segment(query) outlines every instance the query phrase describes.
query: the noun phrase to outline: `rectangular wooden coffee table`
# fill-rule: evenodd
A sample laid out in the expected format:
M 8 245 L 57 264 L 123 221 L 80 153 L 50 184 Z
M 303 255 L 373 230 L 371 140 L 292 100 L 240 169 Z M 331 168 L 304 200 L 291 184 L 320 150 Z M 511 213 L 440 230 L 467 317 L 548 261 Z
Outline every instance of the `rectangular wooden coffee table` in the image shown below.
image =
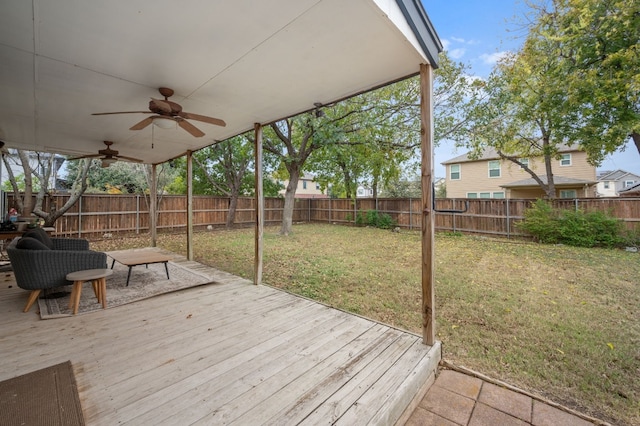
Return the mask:
M 126 286 L 128 286 L 132 268 L 133 266 L 146 265 L 157 263 L 164 263 L 167 278 L 169 280 L 168 261 L 172 259 L 168 256 L 160 253 L 132 252 L 125 252 L 121 253 L 108 254 L 113 260 L 111 267 L 112 270 L 116 261 L 128 267 L 128 272 Z

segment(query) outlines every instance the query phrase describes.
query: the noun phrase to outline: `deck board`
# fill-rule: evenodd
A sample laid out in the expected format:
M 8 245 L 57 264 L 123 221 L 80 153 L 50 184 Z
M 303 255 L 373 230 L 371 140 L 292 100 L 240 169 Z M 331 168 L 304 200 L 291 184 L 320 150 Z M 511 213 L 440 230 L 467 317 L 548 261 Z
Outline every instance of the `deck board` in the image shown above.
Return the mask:
M 89 314 L 41 321 L 34 308 L 28 313 L 21 313 L 28 293 L 16 287 L 7 274 L 0 277 L 0 354 L 0 381 L 67 360 L 72 362 L 87 425 L 194 424 L 391 424 L 398 418 L 416 392 L 433 373 L 440 358 L 440 346 L 426 347 L 418 336 L 293 295 L 265 285 L 256 286 L 245 280 L 172 254 L 175 262 L 209 276 L 216 282 Z

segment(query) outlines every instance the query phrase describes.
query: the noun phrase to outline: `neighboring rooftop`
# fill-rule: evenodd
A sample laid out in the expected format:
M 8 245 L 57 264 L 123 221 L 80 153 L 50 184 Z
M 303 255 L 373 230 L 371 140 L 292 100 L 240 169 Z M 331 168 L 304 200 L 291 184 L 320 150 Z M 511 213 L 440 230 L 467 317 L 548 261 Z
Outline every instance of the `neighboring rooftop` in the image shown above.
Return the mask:
M 554 176 L 554 185 L 557 187 L 567 186 L 586 185 L 592 185 L 598 183 L 595 181 L 586 180 L 580 179 L 571 178 L 560 176 Z M 538 184 L 532 177 L 527 179 L 521 180 L 502 185 L 500 186 L 506 188 L 522 187 L 537 186 Z M 548 184 L 548 179 L 546 175 L 541 175 L 540 179 L 544 184 Z
M 464 154 L 445 161 L 440 164 L 444 164 L 442 165 L 457 163 L 480 161 L 492 160 L 501 158 L 500 156 L 494 148 L 485 148 L 480 155 L 476 157 L 472 151 L 468 152 Z M 571 152 L 580 151 L 580 149 L 575 145 L 570 146 L 564 145 L 558 149 L 558 152 Z
M 619 169 L 614 171 L 601 171 L 597 173 L 597 181 L 617 181 L 622 180 L 629 176 L 636 177 L 639 175 Z

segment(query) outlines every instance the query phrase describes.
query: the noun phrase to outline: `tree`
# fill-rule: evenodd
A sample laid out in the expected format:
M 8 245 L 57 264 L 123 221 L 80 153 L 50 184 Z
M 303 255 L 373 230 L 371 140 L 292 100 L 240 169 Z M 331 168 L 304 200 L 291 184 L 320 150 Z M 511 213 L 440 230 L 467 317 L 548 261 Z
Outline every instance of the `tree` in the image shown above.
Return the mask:
M 50 153 L 33 152 L 21 150 L 3 152 L 2 158 L 14 193 L 14 199 L 19 211 L 24 216 L 34 215 L 44 220 L 44 226 L 54 226 L 56 220 L 72 207 L 87 188 L 87 175 L 92 161 L 87 159 L 83 160 L 78 174 L 71 187 L 69 199 L 62 207 L 52 205 L 49 211 L 43 211 L 44 200 L 51 190 L 50 185 L 55 179 L 55 174 L 63 161 L 60 157 Z M 21 166 L 23 170 L 24 186 L 20 185 L 13 172 L 13 165 Z M 34 182 L 38 182 L 40 184 L 35 187 Z
M 505 58 L 499 62 L 485 85 L 486 97 L 471 109 L 466 124 L 457 134 L 463 138 L 460 142 L 473 151 L 472 156 L 478 155 L 489 147 L 494 148 L 502 159 L 515 163 L 528 173 L 544 191 L 548 199 L 555 199 L 556 193 L 552 163 L 565 143 L 562 133 L 566 120 L 564 113 L 568 95 L 563 86 L 559 84 L 565 72 L 563 60 L 558 56 L 554 41 L 530 33 L 520 51 Z M 544 170 L 540 173 L 521 160 L 521 158 L 542 157 L 544 161 Z
M 88 193 L 109 193 L 142 194 L 149 188 L 140 164 L 133 163 L 122 161 L 115 162 L 108 167 L 101 167 L 101 162 L 94 159 L 88 173 Z M 74 181 L 82 169 L 82 162 L 78 160 L 67 161 L 67 179 Z
M 640 37 L 640 2 L 624 0 L 552 0 L 548 10 L 540 5 L 533 5 L 539 17 L 531 29 L 530 37 L 544 39 L 555 47 L 554 56 L 561 60 L 565 71 L 559 75 L 555 85 L 562 88 L 568 95 L 561 113 L 566 119 L 558 133 L 569 141 L 580 144 L 587 152 L 592 163 L 597 165 L 609 154 L 623 147 L 630 136 L 640 153 L 640 68 L 640 52 L 638 48 Z
M 231 228 L 235 221 L 235 215 L 239 196 L 250 193 L 253 183 L 251 179 L 247 179 L 249 167 L 253 164 L 253 141 L 246 135 L 241 135 L 216 144 L 198 151 L 193 157 L 210 186 L 213 193 L 217 195 L 223 195 L 229 197 L 229 206 L 226 223 L 226 228 Z
M 327 138 L 332 132 L 322 132 L 321 118 L 312 113 L 305 113 L 298 116 L 279 121 L 270 125 L 263 134 L 263 149 L 276 157 L 288 173 L 289 181 L 285 191 L 285 202 L 283 212 L 283 219 L 280 231 L 280 235 L 288 235 L 292 229 L 295 194 L 300 177 L 303 171 L 303 167 L 310 154 L 331 141 L 332 137 Z

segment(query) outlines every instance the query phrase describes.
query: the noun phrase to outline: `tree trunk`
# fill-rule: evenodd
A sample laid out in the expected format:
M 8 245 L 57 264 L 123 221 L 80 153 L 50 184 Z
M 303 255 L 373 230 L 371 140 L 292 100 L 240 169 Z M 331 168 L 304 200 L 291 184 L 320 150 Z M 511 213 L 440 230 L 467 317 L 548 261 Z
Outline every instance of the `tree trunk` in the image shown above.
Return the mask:
M 374 176 L 372 183 L 372 197 L 375 199 L 379 198 L 378 197 L 378 177 L 376 176 Z
M 634 132 L 631 133 L 632 140 L 633 140 L 638 151 L 640 154 L 640 133 Z
M 279 234 L 287 236 L 292 230 L 292 220 L 295 202 L 295 195 L 299 179 L 300 173 L 298 169 L 289 170 L 289 181 L 285 193 L 285 199 L 282 224 Z
M 235 216 L 237 208 L 238 200 L 238 195 L 237 191 L 233 191 L 235 192 L 231 195 L 229 202 L 229 208 L 227 216 L 226 225 L 226 229 L 231 229 L 233 226 L 235 222 Z
M 547 178 L 547 182 L 546 187 L 543 188 L 545 191 L 549 200 L 556 199 L 554 178 L 552 168 L 552 157 L 547 150 L 549 146 L 549 139 L 545 136 L 543 139 L 543 147 L 545 167 L 546 174 Z

